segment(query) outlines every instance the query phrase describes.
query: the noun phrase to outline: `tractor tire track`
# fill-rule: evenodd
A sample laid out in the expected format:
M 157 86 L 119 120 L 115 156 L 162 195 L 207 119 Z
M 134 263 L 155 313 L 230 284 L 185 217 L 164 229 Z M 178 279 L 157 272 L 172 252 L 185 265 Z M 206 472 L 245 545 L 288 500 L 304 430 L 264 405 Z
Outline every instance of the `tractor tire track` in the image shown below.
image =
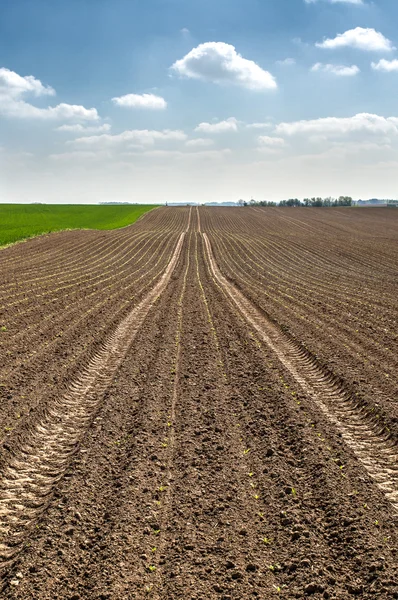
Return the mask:
M 185 235 L 182 233 L 167 268 L 159 281 L 147 295 L 118 326 L 115 331 L 93 356 L 78 378 L 69 386 L 69 390 L 52 405 L 41 419 L 32 423 L 25 442 L 20 443 L 12 452 L 4 472 L 0 486 L 0 570 L 3 571 L 13 563 L 28 535 L 49 503 L 55 486 L 62 477 L 77 446 L 85 431 L 94 417 L 104 392 L 114 376 L 152 305 L 165 289 L 178 262 Z
M 295 340 L 291 338 L 274 324 L 271 319 L 261 312 L 231 283 L 221 273 L 215 261 L 208 237 L 204 232 L 203 236 L 210 266 L 214 277 L 230 297 L 251 327 L 255 329 L 262 339 L 274 352 L 279 360 L 299 384 L 306 394 L 311 397 L 341 433 L 344 440 L 353 450 L 372 478 L 388 499 L 398 514 L 398 453 L 396 443 L 391 437 L 388 429 L 381 424 L 374 413 L 369 413 L 364 405 L 344 387 L 344 383 L 325 368 L 321 366 L 313 356 Z

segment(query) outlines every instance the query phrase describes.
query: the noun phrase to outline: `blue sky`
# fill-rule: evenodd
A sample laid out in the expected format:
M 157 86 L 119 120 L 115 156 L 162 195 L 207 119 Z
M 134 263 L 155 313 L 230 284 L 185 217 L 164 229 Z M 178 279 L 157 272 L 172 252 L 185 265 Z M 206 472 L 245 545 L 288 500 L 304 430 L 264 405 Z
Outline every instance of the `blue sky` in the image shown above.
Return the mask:
M 239 198 L 280 199 L 294 196 L 350 194 L 354 197 L 397 197 L 395 173 L 398 165 L 398 121 L 396 102 L 398 87 L 398 2 L 392 0 L 70 0 L 1 0 L 0 13 L 0 201 L 93 202 L 108 200 L 138 201 L 235 200 Z

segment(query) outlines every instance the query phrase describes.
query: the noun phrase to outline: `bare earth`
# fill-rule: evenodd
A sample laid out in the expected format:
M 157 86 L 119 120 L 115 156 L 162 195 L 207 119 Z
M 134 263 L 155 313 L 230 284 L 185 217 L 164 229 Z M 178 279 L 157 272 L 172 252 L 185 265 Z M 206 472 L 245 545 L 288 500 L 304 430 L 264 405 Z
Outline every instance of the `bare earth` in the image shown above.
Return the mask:
M 44 236 L 0 251 L 0 541 L 1 597 L 12 600 L 179 600 L 231 600 L 287 598 L 382 599 L 398 598 L 398 343 L 398 209 L 227 209 L 186 207 L 157 209 L 130 227 L 113 231 L 64 232 Z

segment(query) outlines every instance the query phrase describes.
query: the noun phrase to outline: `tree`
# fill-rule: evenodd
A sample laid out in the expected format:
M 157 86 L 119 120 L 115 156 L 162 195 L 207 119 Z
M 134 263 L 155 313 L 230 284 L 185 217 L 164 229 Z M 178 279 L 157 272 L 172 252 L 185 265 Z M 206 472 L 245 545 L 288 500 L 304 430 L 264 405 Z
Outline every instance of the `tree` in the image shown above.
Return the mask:
M 352 204 L 352 198 L 348 196 L 340 196 L 338 200 L 338 205 L 341 206 L 351 206 Z
M 348 196 L 340 196 L 338 199 L 330 197 L 327 197 L 323 199 L 321 197 L 305 198 L 303 200 L 303 205 L 307 207 L 322 207 L 345 206 L 352 206 L 353 202 L 352 198 Z M 293 206 L 299 206 L 302 204 L 296 204 L 294 200 L 288 200 L 282 205 Z

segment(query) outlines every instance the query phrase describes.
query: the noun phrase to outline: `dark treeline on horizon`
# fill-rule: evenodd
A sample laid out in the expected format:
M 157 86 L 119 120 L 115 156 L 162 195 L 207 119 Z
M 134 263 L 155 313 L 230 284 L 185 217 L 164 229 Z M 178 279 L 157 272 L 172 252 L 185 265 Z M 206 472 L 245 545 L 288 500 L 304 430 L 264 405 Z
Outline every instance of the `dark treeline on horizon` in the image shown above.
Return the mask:
M 285 200 L 279 202 L 269 201 L 257 201 L 253 199 L 248 202 L 240 199 L 237 203 L 241 206 L 256 206 L 279 207 L 322 207 L 345 206 L 353 206 L 353 199 L 348 196 L 341 196 L 338 198 L 334 198 L 330 197 L 324 198 L 319 197 L 305 198 L 301 201 L 297 198 Z

